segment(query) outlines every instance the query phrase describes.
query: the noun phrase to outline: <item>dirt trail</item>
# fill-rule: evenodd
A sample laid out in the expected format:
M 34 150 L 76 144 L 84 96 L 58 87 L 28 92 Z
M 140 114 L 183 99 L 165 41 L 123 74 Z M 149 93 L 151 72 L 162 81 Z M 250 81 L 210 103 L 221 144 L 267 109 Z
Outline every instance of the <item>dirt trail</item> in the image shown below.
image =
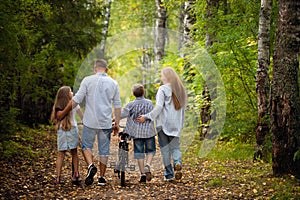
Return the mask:
M 270 165 L 265 165 L 253 166 L 252 161 L 229 161 L 223 162 L 203 160 L 196 158 L 183 157 L 183 178 L 179 181 L 175 183 L 164 182 L 160 153 L 158 148 L 152 167 L 153 179 L 145 184 L 139 184 L 139 174 L 137 164 L 136 171 L 128 172 L 126 176 L 127 182 L 126 187 L 120 187 L 120 181 L 112 168 L 108 168 L 106 174 L 106 178 L 109 183 L 105 186 L 96 186 L 97 176 L 93 185 L 89 186 L 82 184 L 78 186 L 71 184 L 71 155 L 67 152 L 62 172 L 62 178 L 65 184 L 57 185 L 54 184 L 55 178 L 55 163 L 57 154 L 56 147 L 56 133 L 50 133 L 42 141 L 38 142 L 33 148 L 37 150 L 48 149 L 39 159 L 29 161 L 17 158 L 10 160 L 0 160 L 0 172 L 1 176 L 0 183 L 0 199 L 88 199 L 190 199 L 271 199 L 274 195 L 275 190 L 272 185 L 272 176 L 269 174 L 264 175 L 260 174 L 250 173 L 255 167 L 259 170 L 267 171 L 271 172 Z M 111 154 L 110 161 L 114 161 L 117 157 L 117 148 L 118 141 L 117 137 L 112 137 Z M 87 171 L 85 163 L 81 152 L 79 152 L 80 164 L 80 173 L 83 181 Z M 130 147 L 130 160 L 131 164 L 136 164 L 132 152 L 132 141 Z M 300 196 L 300 191 L 294 191 L 296 198 Z M 299 188 L 299 183 L 294 187 Z

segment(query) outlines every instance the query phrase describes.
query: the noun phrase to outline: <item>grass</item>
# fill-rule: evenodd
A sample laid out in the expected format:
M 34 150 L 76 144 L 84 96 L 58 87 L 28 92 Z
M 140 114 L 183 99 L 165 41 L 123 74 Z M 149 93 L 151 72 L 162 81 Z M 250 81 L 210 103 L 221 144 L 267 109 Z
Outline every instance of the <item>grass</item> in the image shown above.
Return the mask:
M 42 155 L 48 150 L 46 146 L 44 146 L 43 141 L 46 138 L 50 136 L 49 130 L 48 132 L 49 127 L 42 127 L 38 129 L 32 129 L 27 127 L 23 127 L 17 131 L 14 135 L 7 136 L 5 137 L 6 139 L 1 141 L 0 144 L 0 151 L 2 152 L 0 156 L 0 159 L 3 160 L 7 159 L 8 160 L 15 158 L 22 159 L 26 159 L 28 160 L 37 158 L 37 157 Z
M 272 164 L 261 161 L 255 163 L 253 162 L 254 144 L 242 143 L 237 141 L 221 142 L 219 140 L 207 155 L 201 158 L 201 152 L 203 149 L 203 141 L 198 140 L 196 139 L 183 154 L 184 162 L 189 164 L 202 170 L 204 169 L 207 174 L 202 176 L 207 180 L 205 187 L 216 188 L 220 190 L 230 188 L 231 191 L 249 191 L 249 194 L 254 194 L 255 199 L 300 199 L 300 180 L 291 175 L 287 175 L 284 177 L 274 177 L 272 174 Z

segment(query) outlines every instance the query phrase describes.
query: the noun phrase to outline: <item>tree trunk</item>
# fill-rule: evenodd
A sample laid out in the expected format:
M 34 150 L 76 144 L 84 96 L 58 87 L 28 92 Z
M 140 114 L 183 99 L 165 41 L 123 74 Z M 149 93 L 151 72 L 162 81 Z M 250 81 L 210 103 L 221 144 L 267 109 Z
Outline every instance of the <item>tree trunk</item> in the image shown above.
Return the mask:
M 213 132 L 213 127 L 210 127 L 211 122 L 216 120 L 216 115 L 217 115 L 216 111 L 211 109 L 211 105 L 213 101 L 217 98 L 217 86 L 215 83 L 211 83 L 211 88 L 207 88 L 206 83 L 205 85 L 202 93 L 206 95 L 203 95 L 203 102 L 201 114 L 201 133 L 200 138 L 212 138 L 216 135 L 218 135 L 218 133 L 217 132 Z M 207 0 L 206 15 L 207 20 L 212 20 L 216 15 L 218 11 L 219 1 L 221 0 Z M 215 34 L 211 31 L 209 25 L 206 25 L 206 47 L 207 49 L 212 46 L 215 40 Z
M 196 23 L 196 19 L 194 13 L 194 8 L 193 8 L 195 4 L 195 0 L 188 0 L 190 1 L 185 1 L 184 5 L 184 9 L 183 26 L 183 44 L 186 45 L 190 43 L 191 42 L 192 34 L 193 25 Z
M 142 67 L 143 73 L 142 84 L 144 85 L 146 93 L 145 92 L 145 97 L 147 98 L 152 98 L 152 94 L 148 91 L 151 91 L 152 84 L 154 80 L 153 73 L 151 72 L 152 66 L 151 66 L 153 59 L 153 53 L 152 51 L 153 43 L 147 40 L 146 39 L 144 44 L 143 44 L 141 60 Z M 149 7 L 149 2 L 145 1 L 143 1 L 143 10 L 147 10 L 146 11 L 142 11 L 142 16 L 141 20 L 142 22 L 145 35 L 149 34 L 149 27 L 151 27 L 153 23 L 153 19 L 153 15 L 148 13 Z
M 207 1 L 206 13 L 206 17 L 207 19 L 211 19 L 215 18 L 216 13 L 218 9 L 219 1 L 221 0 L 207 0 L 206 3 Z M 213 45 L 216 35 L 215 37 L 215 32 L 213 32 L 209 31 L 209 27 L 207 25 L 206 28 L 206 40 L 205 44 L 206 48 L 208 48 Z
M 184 2 L 181 2 L 179 9 L 180 9 L 179 12 L 178 30 L 178 31 L 180 34 L 179 33 L 178 49 L 179 50 L 181 49 L 184 41 L 183 32 L 184 28 L 183 30 L 184 24 Z
M 256 148 L 253 160 L 255 161 L 259 158 L 265 160 L 267 156 L 266 153 L 266 148 L 264 147 L 265 141 L 265 137 L 269 131 L 269 118 L 270 120 L 269 111 L 269 95 L 270 89 L 269 76 L 270 54 L 270 29 L 272 6 L 272 0 L 261 0 L 261 6 L 259 20 L 258 43 L 258 60 L 256 82 L 256 89 L 258 102 L 257 103 L 258 115 L 258 119 L 256 129 Z
M 154 51 L 154 70 L 157 71 L 158 69 L 159 62 L 161 61 L 164 56 L 165 52 L 164 52 L 166 40 L 167 38 L 166 26 L 167 14 L 167 10 L 162 0 L 156 0 L 157 15 L 155 28 L 155 32 Z
M 298 79 L 299 62 L 298 58 L 299 50 L 300 32 L 299 27 L 300 23 L 299 19 L 300 1 L 296 0 L 279 0 L 279 14 L 278 25 L 276 33 L 276 40 L 274 56 L 273 80 L 271 88 L 271 116 L 272 148 L 272 162 L 273 174 L 276 176 L 287 174 L 299 175 L 300 159 L 294 159 L 295 151 L 296 153 L 300 146 L 300 105 Z
M 102 31 L 102 38 L 100 43 L 100 47 L 99 58 L 104 58 L 105 54 L 106 44 L 106 39 L 108 35 L 108 31 L 110 19 L 111 6 L 112 0 L 106 0 L 105 11 L 104 15 L 104 19 Z

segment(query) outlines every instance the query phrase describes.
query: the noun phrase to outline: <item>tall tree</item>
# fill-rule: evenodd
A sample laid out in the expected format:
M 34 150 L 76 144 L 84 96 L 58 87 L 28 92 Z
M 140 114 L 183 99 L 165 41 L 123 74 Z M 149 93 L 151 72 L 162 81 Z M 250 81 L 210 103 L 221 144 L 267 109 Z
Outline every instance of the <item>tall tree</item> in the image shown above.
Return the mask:
M 167 33 L 166 28 L 167 28 L 166 24 L 167 20 L 167 9 L 163 1 L 161 0 L 156 0 L 156 8 L 157 14 L 156 19 L 155 30 L 154 53 L 154 68 L 155 72 L 158 68 L 158 65 L 165 55 L 165 48 L 167 37 Z
M 145 43 L 143 44 L 141 61 L 142 63 L 143 68 L 142 69 L 147 73 L 144 73 L 142 83 L 145 87 L 147 92 L 145 95 L 147 98 L 151 98 L 151 94 L 152 96 L 151 92 L 150 94 L 152 82 L 153 76 L 152 78 L 153 74 L 151 71 L 151 64 L 153 60 L 152 55 L 153 57 L 153 53 L 151 50 L 151 46 L 154 44 L 150 44 L 148 40 L 145 40 Z M 142 19 L 143 27 L 143 28 L 145 32 L 149 31 L 149 26 L 150 28 L 152 23 L 153 24 L 152 20 L 149 16 L 150 13 L 152 13 L 151 6 L 149 6 L 149 2 L 147 1 L 143 1 Z
M 196 18 L 194 12 L 195 14 L 195 8 L 194 8 L 196 1 L 194 0 L 187 0 L 189 1 L 185 1 L 184 5 L 183 18 L 183 39 L 182 41 L 184 45 L 188 45 L 191 41 L 192 43 L 191 39 L 193 34 L 193 27 L 196 22 Z M 181 44 L 180 46 L 182 46 Z
M 206 0 L 207 4 L 206 9 L 206 17 L 208 21 L 214 20 L 215 16 L 217 13 L 218 8 L 220 0 Z M 210 28 L 208 23 L 206 26 L 206 40 L 205 44 L 206 48 L 208 48 L 213 45 L 216 36 L 214 35 L 216 34 L 215 31 L 211 31 L 214 30 Z M 213 24 L 212 22 L 211 24 Z
M 211 131 L 212 129 L 208 127 L 212 119 L 214 122 L 216 119 L 216 114 L 217 114 L 215 110 L 212 111 L 211 108 L 212 101 L 217 98 L 217 86 L 214 82 L 211 85 L 212 88 L 208 88 L 207 85 L 204 86 L 202 94 L 203 104 L 201 112 L 201 123 L 202 125 L 201 130 L 201 137 L 212 137 L 213 135 L 217 135 L 217 133 L 212 133 Z M 207 0 L 206 13 L 206 18 L 208 23 L 206 25 L 206 38 L 205 45 L 208 50 L 213 44 L 215 40 L 215 34 L 214 27 L 210 27 L 210 26 L 215 23 L 209 23 L 214 20 L 216 15 L 217 15 L 219 3 L 220 0 Z
M 274 57 L 274 61 L 273 78 L 271 88 L 271 116 L 272 148 L 272 162 L 273 174 L 276 176 L 287 174 L 299 175 L 300 165 L 300 159 L 294 159 L 296 153 L 300 146 L 300 103 L 298 79 L 299 64 L 300 20 L 299 16 L 300 10 L 300 1 L 294 0 L 279 0 L 278 4 L 279 10 L 278 25 L 276 33 L 276 37 Z
M 266 158 L 266 150 L 264 146 L 265 142 L 265 137 L 269 131 L 269 118 L 270 120 L 269 111 L 269 97 L 270 89 L 269 76 L 270 54 L 270 31 L 272 8 L 272 0 L 261 0 L 261 5 L 259 17 L 258 43 L 258 62 L 256 74 L 256 84 L 257 100 L 258 118 L 256 128 L 256 147 L 254 155 L 254 161 L 259 158 L 264 159 Z
M 112 0 L 105 0 L 105 4 L 104 15 L 102 31 L 102 38 L 100 44 L 100 58 L 104 58 L 105 55 L 106 41 L 108 34 L 110 20 L 111 6 Z

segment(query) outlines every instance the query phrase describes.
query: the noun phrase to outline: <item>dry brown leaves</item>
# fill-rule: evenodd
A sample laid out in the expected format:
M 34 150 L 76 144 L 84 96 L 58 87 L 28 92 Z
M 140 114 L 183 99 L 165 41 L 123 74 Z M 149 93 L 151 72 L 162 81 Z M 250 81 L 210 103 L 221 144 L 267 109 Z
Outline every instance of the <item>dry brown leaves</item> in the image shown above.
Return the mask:
M 42 145 L 35 147 L 47 149 L 47 153 L 42 156 L 38 159 L 27 161 L 21 158 L 16 158 L 10 161 L 6 160 L 1 160 L 0 198 L 3 199 L 125 199 L 219 199 L 271 199 L 274 195 L 273 177 L 269 174 L 263 176 L 254 172 L 252 168 L 257 168 L 257 170 L 264 170 L 267 165 L 254 164 L 246 161 L 242 162 L 233 161 L 223 162 L 224 163 L 204 160 L 199 160 L 196 158 L 184 160 L 183 177 L 180 181 L 173 183 L 163 181 L 163 169 L 153 171 L 154 178 L 149 182 L 145 184 L 139 184 L 139 172 L 131 172 L 126 175 L 127 183 L 126 187 L 120 187 L 120 181 L 112 169 L 108 169 L 106 175 L 108 183 L 106 186 L 98 186 L 94 184 L 90 186 L 86 186 L 82 183 L 80 186 L 72 185 L 70 180 L 71 166 L 71 157 L 67 153 L 63 170 L 63 184 L 59 185 L 54 184 L 55 177 L 56 145 L 55 133 L 48 138 L 45 138 L 45 141 L 41 141 Z M 84 177 L 86 170 L 86 166 L 82 157 L 81 153 L 79 153 L 80 159 L 81 176 Z M 295 188 L 295 197 L 299 197 L 300 192 L 296 190 L 300 188 L 298 182 Z

